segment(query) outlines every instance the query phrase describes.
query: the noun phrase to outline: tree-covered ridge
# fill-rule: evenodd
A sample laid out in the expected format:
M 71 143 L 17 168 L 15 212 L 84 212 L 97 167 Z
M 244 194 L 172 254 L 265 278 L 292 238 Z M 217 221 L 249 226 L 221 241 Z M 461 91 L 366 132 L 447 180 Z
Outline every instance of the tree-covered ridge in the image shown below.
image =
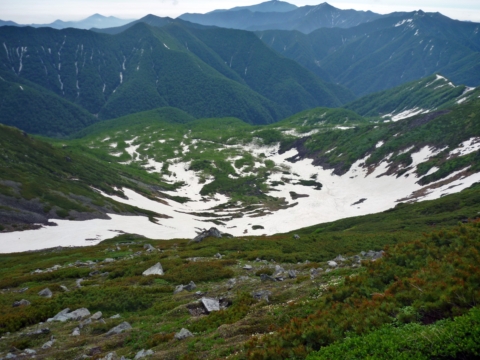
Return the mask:
M 296 32 L 272 30 L 257 32 L 258 36 L 268 45 L 284 56 L 295 60 L 324 79 L 347 87 L 359 96 L 395 87 L 404 83 L 439 73 L 457 84 L 465 84 L 472 87 L 480 84 L 478 66 L 479 62 L 480 40 L 479 24 L 452 20 L 438 13 L 426 13 L 418 11 L 407 13 L 395 13 L 385 17 L 347 29 L 329 28 L 318 29 L 306 35 Z
M 338 106 L 353 99 L 353 95 L 339 86 L 327 84 L 299 65 L 282 57 L 270 50 L 257 38 L 248 32 L 219 29 L 211 30 L 177 21 L 163 23 L 163 27 L 151 26 L 140 22 L 116 36 L 74 29 L 63 30 L 4 27 L 0 30 L 0 42 L 5 46 L 0 55 L 0 61 L 4 66 L 0 73 L 3 78 L 16 82 L 30 81 L 83 108 L 101 120 L 166 106 L 178 107 L 196 117 L 213 117 L 234 116 L 251 123 L 271 123 L 301 110 L 321 105 Z M 218 43 L 229 44 L 230 48 L 216 47 L 212 37 L 216 38 Z M 33 103 L 37 101 L 34 94 L 30 94 Z

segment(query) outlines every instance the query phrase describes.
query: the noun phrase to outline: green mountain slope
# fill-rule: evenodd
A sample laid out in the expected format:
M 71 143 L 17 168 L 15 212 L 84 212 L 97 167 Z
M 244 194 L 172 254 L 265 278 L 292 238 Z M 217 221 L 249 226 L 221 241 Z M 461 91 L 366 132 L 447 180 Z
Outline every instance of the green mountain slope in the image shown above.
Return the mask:
M 90 125 L 99 120 L 80 107 L 32 83 L 11 76 L 12 82 L 0 77 L 0 95 L 2 98 L 0 105 L 0 122 L 6 125 L 18 127 L 27 132 L 34 134 L 41 134 L 54 137 L 63 137 Z M 19 84 L 15 80 L 21 81 Z
M 381 92 L 368 95 L 356 100 L 349 104 L 345 105 L 345 108 L 352 110 L 364 116 L 390 118 L 397 120 L 420 113 L 425 113 L 449 107 L 476 99 L 480 94 L 480 88 L 470 88 L 463 85 L 456 86 L 449 80 L 437 74 L 415 81 Z
M 475 86 L 480 85 L 478 54 L 480 50 L 479 24 L 450 19 L 438 13 L 426 13 L 419 11 L 411 13 L 394 13 L 386 17 L 348 29 L 319 29 L 307 35 L 302 34 L 277 31 L 266 31 L 256 33 L 263 41 L 278 52 L 298 62 L 325 79 L 336 82 L 348 87 L 358 96 L 394 87 L 406 82 L 425 77 L 435 73 L 440 73 L 457 83 Z
M 102 196 L 91 187 L 98 189 L 110 194 L 120 194 L 115 188 L 119 186 L 129 186 L 148 196 L 153 188 L 172 188 L 172 186 L 161 182 L 147 174 L 139 174 L 111 164 L 92 155 L 81 149 L 74 149 L 67 146 L 55 147 L 41 140 L 33 138 L 15 128 L 0 125 L 0 144 L 2 151 L 0 155 L 0 166 L 2 170 L 0 176 L 0 219 L 1 229 L 18 230 L 39 227 L 38 224 L 47 224 L 49 219 L 59 219 L 82 220 L 99 218 L 108 219 L 107 213 L 122 214 L 155 215 L 155 213 L 116 202 Z
M 352 93 L 342 87 L 327 84 L 294 62 L 280 57 L 265 46 L 254 36 L 247 32 L 218 29 L 211 30 L 195 26 L 185 27 L 181 21 L 161 27 L 152 27 L 140 22 L 115 36 L 73 29 L 61 30 L 5 27 L 0 30 L 0 41 L 4 43 L 4 52 L 0 52 L 0 62 L 4 65 L 0 73 L 6 78 L 16 77 L 30 81 L 85 109 L 102 120 L 166 106 L 178 107 L 196 117 L 234 116 L 252 123 L 270 123 L 304 109 L 321 105 L 337 106 L 353 99 Z M 236 54 L 234 48 L 241 50 L 233 69 L 225 63 L 225 57 Z M 222 44 L 229 44 L 227 49 L 216 46 L 215 38 Z M 153 23 L 162 18 L 150 17 Z M 12 46 L 17 42 L 22 46 Z

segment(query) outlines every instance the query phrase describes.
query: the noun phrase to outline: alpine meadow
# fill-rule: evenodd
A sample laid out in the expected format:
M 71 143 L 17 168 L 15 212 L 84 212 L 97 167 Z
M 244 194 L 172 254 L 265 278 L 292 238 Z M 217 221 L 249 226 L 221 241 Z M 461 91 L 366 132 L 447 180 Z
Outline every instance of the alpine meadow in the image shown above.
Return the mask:
M 154 15 L 104 16 L 106 1 L 99 0 L 88 18 L 73 21 L 68 18 L 24 24 L 16 18 L 0 19 L 0 359 L 92 359 L 96 360 L 159 359 L 313 360 L 328 359 L 475 359 L 480 357 L 480 46 L 480 24 L 421 10 L 385 13 L 337 8 L 327 3 L 300 6 L 277 0 L 254 4 L 243 1 L 209 12 L 187 12 L 174 18 Z M 50 0 L 34 8 L 47 11 Z

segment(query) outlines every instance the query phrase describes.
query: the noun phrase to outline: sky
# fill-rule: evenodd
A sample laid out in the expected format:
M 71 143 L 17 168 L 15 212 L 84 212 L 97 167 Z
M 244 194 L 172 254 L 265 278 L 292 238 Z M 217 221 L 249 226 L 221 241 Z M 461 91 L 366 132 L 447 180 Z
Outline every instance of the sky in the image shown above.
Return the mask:
M 221 9 L 258 4 L 266 0 L 130 0 L 0 0 L 0 19 L 14 21 L 21 24 L 35 23 L 39 24 L 52 22 L 58 19 L 66 21 L 75 21 L 83 19 L 93 14 L 99 13 L 105 16 L 114 16 L 125 19 L 138 19 L 148 14 L 152 14 L 163 17 L 168 16 L 174 18 L 186 12 L 204 13 L 217 9 Z M 453 19 L 480 22 L 480 0 L 405 0 L 401 1 L 395 0 L 332 0 L 327 2 L 333 6 L 342 9 L 369 10 L 383 14 L 399 11 L 412 11 L 421 9 L 426 12 L 439 12 Z M 298 6 L 317 5 L 326 0 L 285 0 L 290 3 Z

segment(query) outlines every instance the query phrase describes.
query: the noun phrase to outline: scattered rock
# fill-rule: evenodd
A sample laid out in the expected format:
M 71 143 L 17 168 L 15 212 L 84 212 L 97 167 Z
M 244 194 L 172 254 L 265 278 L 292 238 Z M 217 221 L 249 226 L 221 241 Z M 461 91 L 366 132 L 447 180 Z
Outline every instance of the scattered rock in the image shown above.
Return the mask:
M 231 289 L 236 285 L 237 280 L 234 278 L 230 279 L 227 282 L 227 286 L 230 290 Z
M 25 306 L 31 305 L 31 303 L 27 300 L 23 299 L 19 301 L 15 301 L 12 306 L 14 307 Z
M 184 328 L 182 328 L 179 332 L 174 335 L 174 338 L 178 340 L 182 340 L 191 337 L 193 337 L 193 334 L 188 330 Z
M 341 255 L 339 255 L 334 259 L 333 260 L 337 262 L 342 262 L 348 260 Z
M 194 291 L 192 290 L 196 289 L 196 284 L 192 281 L 187 285 L 180 285 L 176 286 L 176 287 L 173 294 L 176 294 L 181 292 L 185 290 L 188 291 Z
M 338 265 L 338 263 L 334 261 L 328 261 L 327 264 L 331 267 L 337 267 Z
M 276 280 L 275 278 L 269 275 L 265 274 L 260 274 L 260 277 L 261 281 L 271 281 L 275 282 Z
M 84 327 L 91 324 L 92 322 L 91 318 L 87 319 L 81 322 L 80 323 L 79 325 L 80 329 L 84 329 L 82 328 Z
M 28 336 L 33 336 L 49 334 L 50 333 L 50 329 L 48 328 L 41 328 L 43 329 L 38 329 L 32 332 L 29 332 L 25 334 Z
M 145 244 L 143 248 L 148 252 L 151 252 L 157 250 L 150 244 Z
M 200 242 L 209 237 L 221 238 L 222 236 L 222 234 L 217 228 L 213 227 L 208 230 L 205 229 L 196 236 L 192 241 L 196 242 Z
M 76 286 L 77 288 L 81 288 L 82 286 L 81 287 L 81 282 L 85 281 L 82 279 L 84 278 L 79 278 L 81 279 L 77 279 L 76 282 Z
M 294 270 L 288 270 L 288 274 L 289 278 L 293 279 L 297 277 L 297 272 Z
M 64 285 L 60 285 L 60 286 L 62 289 L 63 290 L 66 292 L 69 292 L 69 289 Z
M 119 359 L 117 354 L 115 353 L 117 352 L 110 352 L 112 353 L 108 353 L 105 357 L 98 359 L 101 360 L 117 360 Z
M 73 331 L 71 335 L 72 336 L 80 336 L 80 328 L 78 327 L 76 327 Z
M 271 296 L 271 292 L 267 290 L 261 290 L 252 293 L 253 298 L 259 301 L 264 300 L 267 302 L 269 302 L 269 296 Z
M 154 354 L 155 353 L 151 350 L 145 350 L 143 349 L 137 353 L 134 359 L 135 360 L 141 359 Z
M 77 321 L 81 320 L 91 315 L 88 309 L 84 308 L 81 308 L 65 315 L 70 319 Z
M 245 270 L 251 270 L 254 268 L 250 265 L 246 265 L 242 268 Z
M 48 298 L 51 298 L 53 295 L 52 291 L 48 288 L 46 288 L 42 290 L 37 294 L 40 296 Z
M 102 262 L 109 263 L 115 262 L 116 261 L 112 258 L 107 258 Z
M 23 352 L 28 355 L 35 355 L 36 353 L 36 351 L 32 349 L 27 349 L 29 348 L 25 349 L 24 348 Z
M 16 359 L 17 357 L 16 355 L 12 353 L 8 353 L 5 357 L 4 359 Z
M 103 314 L 101 313 L 103 312 L 99 311 L 97 312 L 90 317 L 91 320 L 99 320 L 101 319 Z
M 223 256 L 219 253 L 215 254 L 214 257 L 218 259 L 222 259 Z
M 64 322 L 70 319 L 67 315 L 70 310 L 71 309 L 67 308 L 57 313 L 53 318 L 49 318 L 47 321 L 47 322 L 51 322 L 56 321 Z
M 96 347 L 94 347 L 90 349 L 89 350 L 87 353 L 88 356 L 94 356 L 98 355 L 102 353 L 102 348 L 98 346 Z
M 161 265 L 159 261 L 157 264 L 146 270 L 142 273 L 144 276 L 155 275 L 164 275 L 164 273 L 162 265 Z
M 90 277 L 100 274 L 100 271 L 96 270 L 89 273 L 89 275 Z
M 278 277 L 285 272 L 285 269 L 279 265 L 276 265 L 275 268 L 275 270 L 273 274 L 273 277 Z
M 48 349 L 52 347 L 55 341 L 55 339 L 53 339 L 49 341 L 44 344 L 43 344 L 41 348 L 45 350 L 46 349 Z
M 293 236 L 295 240 L 299 240 L 300 238 L 301 237 L 297 234 L 294 234 Z
M 110 319 L 116 319 L 121 318 L 121 315 L 119 314 L 117 314 L 112 316 L 111 315 Z
M 201 302 L 205 308 L 208 314 L 209 313 L 213 311 L 219 311 L 220 309 L 220 304 L 218 299 L 208 298 L 204 297 L 200 299 Z
M 127 322 L 122 322 L 122 323 L 108 331 L 105 335 L 106 337 L 114 335 L 119 334 L 127 330 L 133 329 L 132 328 L 132 326 Z

